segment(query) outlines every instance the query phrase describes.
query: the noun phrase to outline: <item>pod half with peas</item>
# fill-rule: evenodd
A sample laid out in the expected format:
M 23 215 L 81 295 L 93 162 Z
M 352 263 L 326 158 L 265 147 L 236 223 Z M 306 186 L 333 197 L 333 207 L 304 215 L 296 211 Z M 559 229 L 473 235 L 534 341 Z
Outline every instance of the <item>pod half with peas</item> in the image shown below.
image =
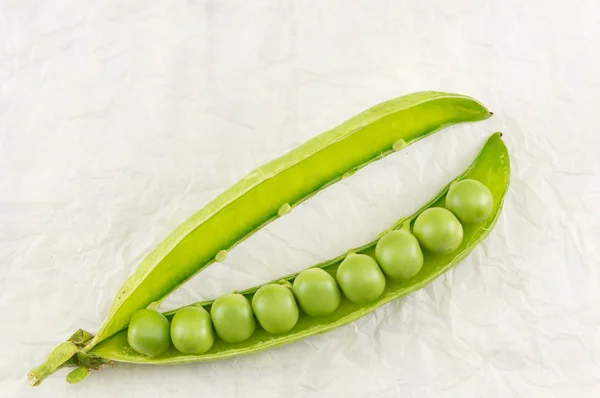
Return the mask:
M 183 363 L 208 361 L 256 352 L 334 329 L 359 318 L 388 302 L 420 288 L 462 260 L 489 232 L 498 219 L 509 182 L 510 172 L 509 158 L 500 134 L 496 133 L 490 137 L 473 163 L 466 171 L 413 215 L 402 219 L 372 242 L 338 257 L 277 281 L 236 293 L 239 298 L 237 312 L 244 315 L 226 325 L 230 330 L 246 330 L 245 339 L 229 342 L 216 337 L 211 348 L 200 354 L 181 353 L 173 344 L 159 355 L 151 356 L 138 352 L 128 342 L 128 331 L 121 332 L 95 347 L 90 352 L 108 360 L 137 363 Z M 163 314 L 168 319 L 174 319 L 190 306 Z M 220 299 L 193 305 L 205 308 L 207 313 Z M 254 314 L 256 325 L 252 327 L 250 311 Z

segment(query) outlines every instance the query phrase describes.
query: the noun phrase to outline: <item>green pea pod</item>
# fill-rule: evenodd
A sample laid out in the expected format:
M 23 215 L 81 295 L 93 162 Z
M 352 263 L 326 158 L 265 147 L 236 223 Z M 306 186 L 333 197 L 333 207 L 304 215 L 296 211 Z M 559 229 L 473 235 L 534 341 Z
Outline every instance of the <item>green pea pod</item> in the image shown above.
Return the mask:
M 111 307 L 108 316 L 91 345 L 94 345 L 126 327 L 133 313 L 153 302 L 160 302 L 181 285 L 214 261 L 219 252 L 230 249 L 269 222 L 277 218 L 279 210 L 288 211 L 320 190 L 371 162 L 421 139 L 440 129 L 456 123 L 482 120 L 490 117 L 490 112 L 478 101 L 462 95 L 433 92 L 420 92 L 403 96 L 380 104 L 356 116 L 337 127 L 316 137 L 281 157 L 255 170 L 216 198 L 174 231 L 151 253 L 143 260 L 138 269 L 123 285 Z
M 123 284 L 111 306 L 107 317 L 94 338 L 88 341 L 82 350 L 86 352 L 101 342 L 126 328 L 133 313 L 153 303 L 159 303 L 180 286 L 218 258 L 224 258 L 228 250 L 271 221 L 284 214 L 319 191 L 372 162 L 409 145 L 441 129 L 457 123 L 479 121 L 492 116 L 486 107 L 474 99 L 464 95 L 436 92 L 419 92 L 406 95 L 377 105 L 359 114 L 333 129 L 321 134 L 286 154 L 258 168 L 209 203 L 169 235 L 155 250 L 145 257 L 135 273 Z M 32 383 L 37 383 L 56 368 L 44 368 L 42 364 L 43 372 L 31 372 L 29 376 Z M 53 353 L 53 362 L 70 361 L 66 353 Z
M 344 297 L 337 310 L 328 316 L 315 318 L 302 313 L 296 325 L 290 332 L 275 336 L 269 334 L 262 329 L 258 329 L 247 341 L 235 344 L 227 344 L 219 339 L 207 353 L 199 355 L 189 355 L 183 354 L 172 348 L 161 356 L 150 358 L 136 352 L 128 346 L 126 330 L 116 334 L 93 348 L 90 352 L 100 358 L 110 361 L 146 364 L 177 364 L 210 361 L 248 354 L 289 343 L 317 334 L 326 332 L 351 322 L 369 313 L 384 304 L 421 288 L 454 266 L 467 256 L 489 233 L 498 220 L 509 184 L 510 174 L 510 162 L 508 152 L 499 132 L 489 138 L 472 165 L 453 182 L 468 178 L 480 181 L 490 189 L 493 195 L 494 207 L 491 215 L 484 223 L 464 225 L 464 238 L 459 248 L 455 252 L 434 254 L 424 251 L 424 263 L 420 272 L 412 279 L 402 282 L 388 279 L 383 293 L 376 301 L 362 305 L 355 304 Z M 383 232 L 380 237 L 391 230 L 409 227 L 420 213 L 429 208 L 443 206 L 450 184 L 414 214 L 400 220 L 390 229 Z M 345 254 L 329 261 L 315 265 L 334 275 Z M 377 240 L 350 251 L 374 257 Z M 240 292 L 250 299 L 260 286 Z M 212 300 L 194 305 L 203 305 L 207 310 L 211 306 Z M 292 282 L 298 274 L 286 276 L 285 281 Z M 174 310 L 164 314 L 170 317 L 178 310 Z

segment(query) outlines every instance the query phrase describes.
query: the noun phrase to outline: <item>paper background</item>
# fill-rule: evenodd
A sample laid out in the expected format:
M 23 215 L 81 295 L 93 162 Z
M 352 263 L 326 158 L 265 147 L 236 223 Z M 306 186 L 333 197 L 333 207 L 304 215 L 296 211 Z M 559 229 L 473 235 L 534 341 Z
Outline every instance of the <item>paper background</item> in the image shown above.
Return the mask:
M 600 397 L 600 166 L 599 162 L 600 66 L 600 3 L 593 0 L 551 2 L 539 0 L 366 1 L 160 1 L 0 0 L 0 365 L 0 397 L 488 397 Z M 263 353 L 215 363 L 170 367 L 119 366 L 92 375 L 79 386 L 66 385 L 63 372 L 50 378 L 38 390 L 28 386 L 25 374 L 77 328 L 97 331 L 117 291 L 142 258 L 176 226 L 250 170 L 378 102 L 413 91 L 438 90 L 468 94 L 484 102 L 496 115 L 488 121 L 450 128 L 370 166 L 320 194 L 238 246 L 223 265 L 215 264 L 166 301 L 169 308 L 263 282 L 323 260 L 368 241 L 403 215 L 411 213 L 469 164 L 489 134 L 503 130 L 512 158 L 512 181 L 504 210 L 495 230 L 464 262 L 426 288 L 333 332 Z

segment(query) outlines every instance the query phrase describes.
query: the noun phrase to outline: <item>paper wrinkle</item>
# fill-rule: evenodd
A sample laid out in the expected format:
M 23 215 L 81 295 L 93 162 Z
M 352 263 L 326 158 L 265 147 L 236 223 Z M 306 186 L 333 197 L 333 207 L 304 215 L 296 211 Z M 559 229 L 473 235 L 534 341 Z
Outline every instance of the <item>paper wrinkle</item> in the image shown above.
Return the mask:
M 600 98 L 600 65 L 598 23 L 600 4 L 592 0 L 569 3 L 458 0 L 429 7 L 422 2 L 294 2 L 146 1 L 143 5 L 117 1 L 102 3 L 56 0 L 47 2 L 11 1 L 0 3 L 0 312 L 0 397 L 122 397 L 184 397 L 199 394 L 222 397 L 600 397 L 600 137 L 597 133 Z M 489 134 L 502 130 L 511 155 L 512 175 L 504 209 L 494 230 L 462 263 L 427 286 L 335 331 L 261 353 L 213 363 L 163 367 L 122 365 L 94 373 L 79 386 L 67 385 L 62 372 L 47 380 L 38 390 L 28 387 L 25 374 L 79 327 L 95 333 L 119 288 L 144 257 L 179 224 L 251 170 L 375 104 L 409 92 L 429 89 L 463 93 L 479 99 L 495 113 L 488 121 L 451 127 L 369 166 L 310 199 L 230 251 L 223 264 L 214 264 L 167 299 L 163 308 L 173 308 L 279 278 L 368 242 L 404 215 L 411 214 L 470 164 Z

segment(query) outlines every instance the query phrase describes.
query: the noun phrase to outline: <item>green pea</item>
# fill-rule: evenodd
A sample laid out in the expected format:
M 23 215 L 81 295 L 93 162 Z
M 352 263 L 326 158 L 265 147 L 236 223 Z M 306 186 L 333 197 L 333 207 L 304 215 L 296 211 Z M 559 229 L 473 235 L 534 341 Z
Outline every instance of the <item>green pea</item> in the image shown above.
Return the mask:
M 252 307 L 257 318 L 261 326 L 268 332 L 272 334 L 281 334 L 290 331 L 297 323 L 299 316 L 299 310 L 293 294 L 288 287 L 278 284 L 269 284 L 259 288 L 252 298 Z
M 477 180 L 469 179 L 465 179 L 450 185 L 445 201 L 446 207 L 455 214 L 460 221 L 464 223 L 480 223 L 488 219 L 493 210 L 493 196 L 489 188 Z
M 202 306 L 185 307 L 178 311 L 172 319 L 170 332 L 173 344 L 178 351 L 187 354 L 202 354 L 208 351 L 214 343 L 215 337 L 210 315 Z
M 228 343 L 238 343 L 247 340 L 255 332 L 255 321 L 250 304 L 244 296 L 238 293 L 230 293 L 216 299 L 212 305 L 210 313 L 217 334 L 220 339 Z
M 341 300 L 341 293 L 334 278 L 327 272 L 320 268 L 310 268 L 299 273 L 293 283 L 293 292 L 303 312 L 311 316 L 315 317 L 328 315 L 332 313 L 339 307 Z
M 413 232 L 420 244 L 428 250 L 433 252 L 444 253 L 455 251 L 460 245 L 463 239 L 463 229 L 458 219 L 447 209 L 438 207 L 434 207 L 425 210 L 416 218 L 413 228 Z
M 375 253 L 376 258 L 385 275 L 393 279 L 402 281 L 411 279 L 420 271 L 423 265 L 423 253 L 416 238 L 410 232 L 403 230 L 395 230 L 387 233 L 377 242 Z
M 128 327 L 127 336 L 128 343 L 136 352 L 149 356 L 157 356 L 166 352 L 170 345 L 170 327 L 169 322 L 165 316 L 156 310 L 146 309 L 141 309 L 134 313 L 131 319 Z
M 385 278 L 377 263 L 372 257 L 362 254 L 350 254 L 340 264 L 336 273 L 336 279 L 344 294 L 349 300 L 357 304 L 362 304 L 371 302 L 380 297 L 385 288 Z

